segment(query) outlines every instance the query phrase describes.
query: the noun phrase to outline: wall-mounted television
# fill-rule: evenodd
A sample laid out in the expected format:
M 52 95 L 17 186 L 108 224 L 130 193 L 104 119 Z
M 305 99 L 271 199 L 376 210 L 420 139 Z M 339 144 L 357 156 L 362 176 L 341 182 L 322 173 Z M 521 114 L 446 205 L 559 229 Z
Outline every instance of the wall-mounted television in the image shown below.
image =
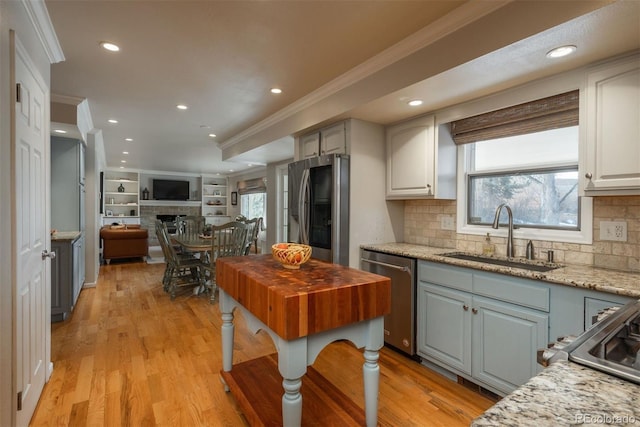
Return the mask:
M 152 192 L 153 190 L 153 199 L 158 200 L 188 200 L 190 192 L 189 181 L 170 180 L 160 179 L 153 179 Z

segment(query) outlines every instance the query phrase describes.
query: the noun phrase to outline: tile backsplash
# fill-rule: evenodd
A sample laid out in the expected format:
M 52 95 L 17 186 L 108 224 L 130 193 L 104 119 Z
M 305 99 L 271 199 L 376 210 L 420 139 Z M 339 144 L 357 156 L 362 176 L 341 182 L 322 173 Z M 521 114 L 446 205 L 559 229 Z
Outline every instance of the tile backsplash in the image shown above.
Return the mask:
M 546 241 L 533 241 L 538 258 L 546 258 L 545 251 L 553 249 L 555 261 L 628 271 L 640 271 L 640 196 L 622 196 L 608 197 L 600 196 L 593 199 L 593 244 L 589 245 Z M 457 234 L 455 230 L 456 201 L 446 200 L 411 200 L 405 202 L 404 218 L 405 222 L 404 234 L 406 243 L 426 245 L 480 253 L 485 237 L 480 235 Z M 627 242 L 621 242 L 600 240 L 600 221 L 627 221 Z M 496 246 L 496 254 L 505 256 L 506 238 L 491 235 L 491 240 Z M 514 243 L 516 256 L 524 256 L 527 240 L 514 238 Z M 454 220 L 454 230 L 442 230 L 442 220 L 445 216 Z

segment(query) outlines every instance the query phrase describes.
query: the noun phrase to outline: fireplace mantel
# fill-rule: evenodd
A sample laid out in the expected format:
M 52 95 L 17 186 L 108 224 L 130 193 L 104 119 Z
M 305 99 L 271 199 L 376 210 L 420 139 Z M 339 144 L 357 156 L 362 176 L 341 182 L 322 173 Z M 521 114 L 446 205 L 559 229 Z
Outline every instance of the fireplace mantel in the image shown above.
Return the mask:
M 201 207 L 201 201 L 197 200 L 182 201 L 160 200 L 140 200 L 139 202 L 141 206 L 190 206 Z

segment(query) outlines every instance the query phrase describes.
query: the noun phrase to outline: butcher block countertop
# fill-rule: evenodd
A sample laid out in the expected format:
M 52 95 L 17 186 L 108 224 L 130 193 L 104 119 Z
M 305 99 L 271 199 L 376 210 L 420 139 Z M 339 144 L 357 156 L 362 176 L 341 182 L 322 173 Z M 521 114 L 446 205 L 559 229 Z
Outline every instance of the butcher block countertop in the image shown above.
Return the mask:
M 385 253 L 470 268 L 547 282 L 557 284 L 594 290 L 636 298 L 640 298 L 640 274 L 636 273 L 596 268 L 584 265 L 573 265 L 563 264 L 563 267 L 546 272 L 541 272 L 457 259 L 442 256 L 439 254 L 457 252 L 451 248 L 440 248 L 421 245 L 402 243 L 383 243 L 385 244 L 362 245 L 361 248 Z
M 390 280 L 386 277 L 313 259 L 304 264 L 297 270 L 287 270 L 269 254 L 248 256 L 219 258 L 216 262 L 216 280 L 220 287 L 230 296 L 241 304 L 262 322 L 284 339 L 290 340 L 385 315 L 390 312 Z M 233 280 L 224 279 L 236 275 Z

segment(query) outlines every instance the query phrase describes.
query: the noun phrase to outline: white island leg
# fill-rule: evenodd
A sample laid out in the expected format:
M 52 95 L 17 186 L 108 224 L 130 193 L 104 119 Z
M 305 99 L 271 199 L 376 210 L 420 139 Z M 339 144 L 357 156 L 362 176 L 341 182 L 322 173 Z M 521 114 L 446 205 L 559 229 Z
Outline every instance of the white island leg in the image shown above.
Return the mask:
M 295 340 L 287 341 L 280 338 L 276 339 L 278 351 L 278 363 L 279 371 L 283 378 L 283 383 L 284 393 L 282 397 L 282 418 L 284 427 L 297 427 L 301 426 L 302 414 L 302 395 L 300 391 L 302 384 L 302 376 L 306 373 L 307 367 L 307 337 L 303 337 Z
M 234 334 L 233 314 L 234 302 L 224 291 L 220 290 L 219 295 L 220 300 L 219 302 L 222 315 L 222 324 L 221 328 L 222 346 L 223 371 L 230 372 L 232 368 L 233 360 Z M 226 391 L 229 392 L 229 388 L 222 378 L 222 380 Z
M 384 318 L 380 317 L 370 321 L 368 325 L 368 336 L 366 345 L 363 353 L 365 361 L 363 367 L 364 397 L 365 395 L 365 414 L 367 427 L 373 427 L 377 426 L 378 401 L 379 387 L 379 379 L 380 369 L 378 364 L 379 354 L 379 350 L 384 344 L 383 326 Z

